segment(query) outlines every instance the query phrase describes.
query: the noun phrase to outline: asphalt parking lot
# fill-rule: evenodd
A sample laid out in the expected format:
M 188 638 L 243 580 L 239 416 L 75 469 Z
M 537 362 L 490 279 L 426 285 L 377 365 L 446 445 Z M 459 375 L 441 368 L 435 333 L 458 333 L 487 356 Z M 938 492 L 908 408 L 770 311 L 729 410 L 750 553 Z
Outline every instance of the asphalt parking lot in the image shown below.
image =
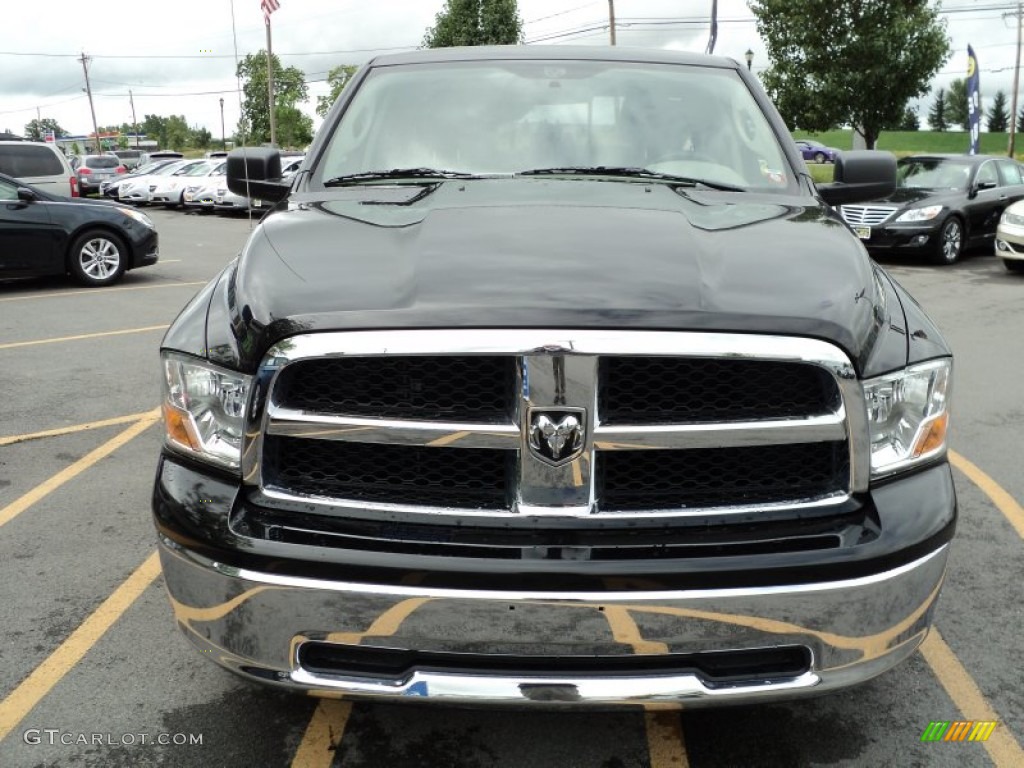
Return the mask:
M 1024 583 L 1024 475 L 1021 471 L 1024 363 L 1024 276 L 1010 274 L 990 255 L 977 255 L 946 269 L 905 262 L 886 264 L 937 322 L 953 346 L 956 357 L 952 456 L 961 517 L 935 627 L 921 651 L 896 670 L 852 691 L 795 703 L 696 711 L 662 710 L 585 713 L 497 711 L 319 701 L 251 687 L 200 657 L 175 628 L 157 563 L 148 501 L 160 442 L 158 346 L 164 330 L 188 299 L 239 251 L 251 227 L 249 220 L 152 211 L 161 235 L 161 260 L 156 266 L 129 273 L 118 287 L 88 290 L 58 279 L 0 283 L 0 720 L 0 766 L 387 766 L 677 768 L 684 766 L 910 765 L 1024 765 L 1024 618 L 1019 585 Z M 987 742 L 922 742 L 921 735 L 931 721 L 997 721 Z

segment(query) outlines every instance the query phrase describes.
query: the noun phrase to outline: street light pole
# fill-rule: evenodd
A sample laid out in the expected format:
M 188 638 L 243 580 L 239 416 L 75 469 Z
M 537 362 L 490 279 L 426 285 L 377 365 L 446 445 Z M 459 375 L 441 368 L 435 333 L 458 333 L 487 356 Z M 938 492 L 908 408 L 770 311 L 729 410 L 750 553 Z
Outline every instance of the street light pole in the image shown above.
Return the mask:
M 1015 17 L 1017 28 L 1017 39 L 1016 60 L 1014 72 L 1008 145 L 1008 157 L 1013 158 L 1015 154 L 1015 139 L 1017 119 L 1019 78 L 1022 38 L 1022 26 L 1024 26 L 1024 14 L 1022 14 L 1022 3 L 1018 1 Z
M 748 69 L 748 71 L 752 71 L 752 63 L 754 56 L 754 52 L 748 48 L 744 55 Z
M 226 145 L 224 115 L 224 98 L 222 97 L 219 99 L 221 115 L 222 131 L 222 149 L 226 151 Z

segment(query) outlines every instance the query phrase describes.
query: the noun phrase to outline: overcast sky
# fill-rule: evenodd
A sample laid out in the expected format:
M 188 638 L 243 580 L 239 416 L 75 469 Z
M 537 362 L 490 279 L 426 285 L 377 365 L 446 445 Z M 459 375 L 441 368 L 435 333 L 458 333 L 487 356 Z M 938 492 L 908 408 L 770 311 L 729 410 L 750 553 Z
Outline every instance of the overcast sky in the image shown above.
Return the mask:
M 55 118 L 64 129 L 76 135 L 92 130 L 80 56 L 83 51 L 92 58 L 89 68 L 98 124 L 107 125 L 133 121 L 128 92 L 133 92 L 137 119 L 146 114 L 184 114 L 191 125 L 206 126 L 217 139 L 221 134 L 219 97 L 224 96 L 226 132 L 232 134 L 240 112 L 236 88 L 231 0 L 175 0 L 171 2 L 44 0 L 37 2 L 6 0 L 0 13 L 0 128 L 22 133 L 24 125 L 38 115 Z M 304 110 L 315 117 L 316 96 L 327 92 L 323 82 L 329 69 L 342 63 L 361 64 L 377 52 L 417 48 L 444 1 L 436 0 L 280 0 L 280 9 L 272 15 L 273 49 L 285 64 L 305 71 L 311 97 Z M 986 108 L 998 88 L 1010 93 L 1017 42 L 1013 19 L 1003 15 L 1017 4 L 1008 0 L 947 0 L 942 5 L 954 52 L 935 82 L 941 87 L 965 73 L 967 44 L 972 44 L 979 59 L 983 102 Z M 615 0 L 618 44 L 703 51 L 707 42 L 711 0 Z M 518 0 L 528 42 L 607 45 L 607 0 Z M 748 47 L 755 52 L 754 71 L 767 65 L 767 58 L 745 0 L 719 0 L 719 30 L 715 53 L 741 60 Z M 266 47 L 260 0 L 233 0 L 239 57 Z M 927 97 L 918 111 L 924 124 L 931 97 Z

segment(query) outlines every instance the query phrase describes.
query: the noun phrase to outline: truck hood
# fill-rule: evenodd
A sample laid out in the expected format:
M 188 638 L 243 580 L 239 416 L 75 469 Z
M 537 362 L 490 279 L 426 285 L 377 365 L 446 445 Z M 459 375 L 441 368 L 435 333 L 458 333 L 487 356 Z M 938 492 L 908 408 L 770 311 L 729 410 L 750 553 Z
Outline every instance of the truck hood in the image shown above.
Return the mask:
M 250 239 L 225 290 L 234 338 L 229 340 L 242 368 L 252 370 L 269 345 L 294 333 L 354 329 L 485 327 L 611 328 L 740 332 L 809 336 L 836 342 L 858 363 L 876 341 L 881 323 L 879 284 L 864 249 L 832 211 L 812 198 L 683 189 L 661 184 L 592 180 L 515 178 L 339 188 L 291 195 L 287 204 L 265 217 Z

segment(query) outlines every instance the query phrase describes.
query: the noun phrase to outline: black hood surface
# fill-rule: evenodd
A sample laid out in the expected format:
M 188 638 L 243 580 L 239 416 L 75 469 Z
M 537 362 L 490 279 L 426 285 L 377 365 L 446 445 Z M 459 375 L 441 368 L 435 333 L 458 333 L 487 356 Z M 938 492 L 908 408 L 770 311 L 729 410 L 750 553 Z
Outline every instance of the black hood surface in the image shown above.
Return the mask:
M 297 333 L 347 329 L 532 327 L 726 331 L 810 336 L 841 345 L 860 367 L 880 331 L 878 282 L 864 249 L 830 209 L 810 197 L 704 191 L 622 181 L 506 178 L 406 185 L 345 187 L 292 195 L 286 206 L 269 214 L 254 232 L 225 291 L 241 367 L 250 371 L 273 341 Z

